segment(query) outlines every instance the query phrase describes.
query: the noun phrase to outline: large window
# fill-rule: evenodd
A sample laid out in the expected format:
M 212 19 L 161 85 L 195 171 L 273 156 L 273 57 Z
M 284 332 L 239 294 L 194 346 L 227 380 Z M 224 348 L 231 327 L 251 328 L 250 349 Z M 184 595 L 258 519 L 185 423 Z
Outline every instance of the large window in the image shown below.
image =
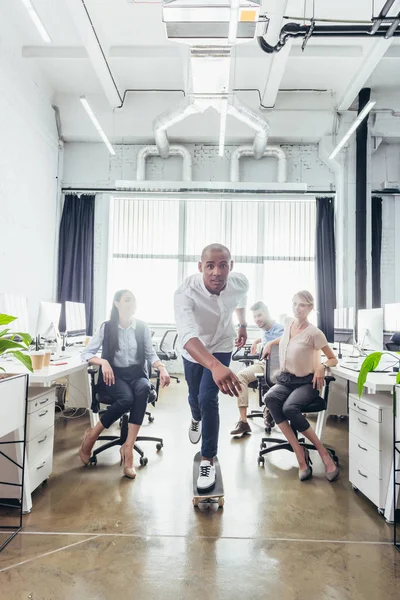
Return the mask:
M 314 269 L 316 213 L 315 201 L 303 200 L 294 201 L 280 200 L 256 201 L 250 199 L 242 200 L 206 200 L 113 198 L 111 210 L 111 236 L 108 281 L 108 296 L 109 302 L 117 289 L 127 288 L 133 291 L 138 301 L 138 315 L 148 322 L 155 324 L 173 323 L 173 293 L 186 276 L 197 272 L 197 262 L 201 251 L 208 243 L 217 242 L 227 245 L 231 250 L 235 263 L 234 269 L 245 274 L 250 282 L 249 305 L 258 300 L 265 301 L 275 319 L 291 312 L 291 300 L 294 293 L 300 289 L 306 289 L 315 294 L 315 278 Z

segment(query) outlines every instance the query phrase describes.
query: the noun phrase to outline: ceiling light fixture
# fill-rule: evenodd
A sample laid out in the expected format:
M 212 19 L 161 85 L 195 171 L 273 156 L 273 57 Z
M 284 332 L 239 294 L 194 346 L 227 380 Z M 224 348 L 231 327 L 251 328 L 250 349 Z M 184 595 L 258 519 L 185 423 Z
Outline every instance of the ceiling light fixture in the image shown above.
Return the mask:
M 31 19 L 35 25 L 43 41 L 47 43 L 52 43 L 52 41 L 39 16 L 36 10 L 32 4 L 31 0 L 21 0 L 23 4 L 28 12 Z
M 370 35 L 374 35 L 378 30 L 382 24 L 383 20 L 387 15 L 393 4 L 394 4 L 395 0 L 387 0 L 385 4 L 381 10 L 378 16 L 378 17 L 374 23 L 370 32 L 369 33 Z
M 115 155 L 116 153 L 113 147 L 105 133 L 96 117 L 91 108 L 85 96 L 81 96 L 80 99 L 81 102 L 86 111 L 95 127 L 104 143 L 107 147 L 110 154 Z
M 220 126 L 219 145 L 219 156 L 224 158 L 225 133 L 226 135 L 227 110 L 228 112 L 228 98 L 224 96 L 221 100 L 220 112 L 221 114 Z
M 332 152 L 330 156 L 329 155 L 329 160 L 332 160 L 344 146 L 354 132 L 367 116 L 375 105 L 377 101 L 369 101 L 359 114 L 347 132 Z

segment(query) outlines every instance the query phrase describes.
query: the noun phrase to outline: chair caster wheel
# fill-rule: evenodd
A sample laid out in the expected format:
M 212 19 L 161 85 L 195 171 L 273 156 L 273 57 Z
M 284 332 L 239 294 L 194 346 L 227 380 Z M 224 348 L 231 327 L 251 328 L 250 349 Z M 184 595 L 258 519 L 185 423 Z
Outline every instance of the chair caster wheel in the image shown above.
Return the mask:
M 141 457 L 140 460 L 140 465 L 142 466 L 146 466 L 148 463 L 148 458 L 146 457 Z
M 94 456 L 90 458 L 90 465 L 97 465 L 97 458 L 98 457 Z
M 260 445 L 260 450 L 262 450 L 266 448 L 267 446 L 265 442 L 262 442 Z
M 265 427 L 265 433 L 270 434 L 271 434 L 271 427 Z
M 339 460 L 338 456 L 334 455 L 333 457 L 332 455 L 332 458 L 334 462 L 337 465 L 335 466 L 339 466 Z
M 355 493 L 358 493 L 359 490 L 358 489 L 356 486 L 352 485 L 352 488 Z
M 163 447 L 163 443 L 157 443 L 156 446 L 157 451 L 160 451 Z
M 258 460 L 258 465 L 260 466 L 264 466 L 265 462 L 264 458 L 263 457 L 259 457 Z
M 176 383 L 180 383 L 180 379 L 175 380 L 178 382 Z
M 154 422 L 154 417 L 150 416 L 148 418 L 148 422 L 150 423 Z

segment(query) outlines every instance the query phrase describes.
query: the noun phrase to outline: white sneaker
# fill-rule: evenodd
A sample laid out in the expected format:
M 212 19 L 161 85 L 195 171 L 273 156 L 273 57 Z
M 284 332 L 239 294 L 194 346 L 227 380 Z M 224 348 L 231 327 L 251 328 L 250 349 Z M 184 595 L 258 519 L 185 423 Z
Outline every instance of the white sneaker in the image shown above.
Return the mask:
M 197 489 L 200 491 L 205 491 L 209 490 L 214 487 L 215 483 L 215 467 L 207 460 L 202 460 L 200 464 L 199 471 L 199 476 L 197 482 Z
M 192 444 L 197 444 L 201 438 L 202 433 L 201 432 L 201 421 L 197 421 L 192 418 L 191 423 L 189 429 L 189 438 Z

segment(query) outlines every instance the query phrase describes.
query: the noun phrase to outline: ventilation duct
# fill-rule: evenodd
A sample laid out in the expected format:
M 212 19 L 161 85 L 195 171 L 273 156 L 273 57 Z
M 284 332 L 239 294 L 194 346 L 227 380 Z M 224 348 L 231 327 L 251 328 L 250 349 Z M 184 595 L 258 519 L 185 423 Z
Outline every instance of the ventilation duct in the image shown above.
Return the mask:
M 278 161 L 278 169 L 276 182 L 280 183 L 286 183 L 287 179 L 287 160 L 285 152 L 279 146 L 267 146 L 264 151 L 262 157 L 275 157 Z M 254 156 L 252 146 L 242 146 L 234 150 L 231 157 L 230 176 L 230 182 L 240 182 L 239 167 L 240 159 L 244 156 Z
M 170 146 L 169 153 L 172 156 L 177 155 L 182 157 L 183 161 L 182 174 L 181 180 L 187 182 L 192 181 L 192 158 L 190 152 L 185 147 L 178 145 Z M 137 158 L 137 181 L 143 181 L 146 179 L 145 175 L 146 161 L 149 156 L 161 156 L 157 146 L 145 146 L 138 151 Z
M 220 155 L 224 144 L 226 120 L 228 114 L 248 125 L 255 133 L 253 148 L 254 157 L 258 159 L 262 157 L 268 141 L 269 126 L 267 121 L 257 113 L 240 103 L 230 92 L 231 51 L 233 44 L 252 40 L 260 33 L 258 21 L 261 0 L 163 0 L 163 19 L 166 25 L 167 38 L 176 42 L 186 43 L 190 46 L 188 95 L 189 100 L 167 111 L 155 119 L 153 124 L 155 141 L 161 157 L 165 158 L 169 156 L 170 149 L 167 130 L 191 115 L 204 112 L 210 107 L 221 113 L 220 144 Z

